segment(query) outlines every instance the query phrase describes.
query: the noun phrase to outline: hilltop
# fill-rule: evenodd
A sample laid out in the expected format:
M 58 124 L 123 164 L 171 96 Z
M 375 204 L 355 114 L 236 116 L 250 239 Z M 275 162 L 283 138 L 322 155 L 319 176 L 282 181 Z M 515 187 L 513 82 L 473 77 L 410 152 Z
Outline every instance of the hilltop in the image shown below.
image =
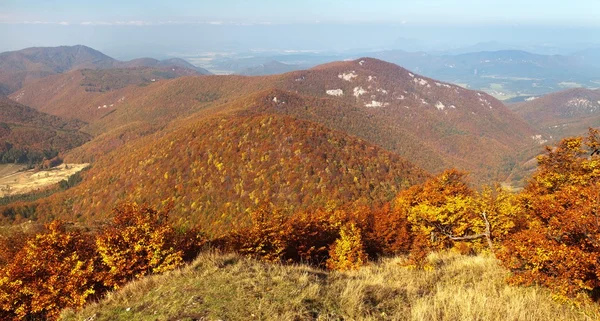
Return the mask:
M 81 311 L 66 310 L 59 320 L 150 320 L 201 319 L 245 320 L 249 319 L 270 320 L 319 320 L 323 319 L 366 320 L 528 320 L 535 321 L 558 320 L 591 320 L 600 317 L 599 308 L 588 304 L 576 307 L 554 300 L 548 290 L 537 287 L 519 287 L 506 285 L 505 280 L 508 271 L 500 267 L 494 258 L 487 256 L 462 256 L 454 254 L 433 254 L 427 259 L 435 269 L 431 271 L 417 270 L 402 267 L 405 258 L 386 259 L 353 272 L 329 272 L 301 265 L 286 266 L 263 263 L 231 254 L 204 253 L 187 267 L 164 275 L 152 276 L 133 282 L 99 302 L 88 305 Z
M 300 210 L 318 208 L 330 204 L 343 204 L 356 201 L 378 204 L 388 201 L 400 190 L 421 182 L 428 176 L 425 172 L 398 156 L 362 140 L 317 124 L 286 116 L 266 115 L 247 116 L 233 115 L 191 122 L 168 133 L 157 133 L 129 143 L 98 159 L 80 185 L 38 203 L 34 216 L 41 220 L 51 217 L 69 220 L 91 221 L 107 218 L 115 204 L 125 201 L 136 201 L 162 207 L 171 202 L 175 204 L 174 215 L 179 219 L 200 224 L 207 230 L 221 230 L 248 220 L 248 210 L 266 202 L 280 208 L 288 215 Z
M 9 94 L 16 91 L 33 80 L 80 69 L 102 69 L 144 67 L 176 67 L 189 69 L 201 74 L 211 74 L 204 69 L 196 67 L 181 59 L 171 59 L 160 61 L 150 58 L 137 59 L 125 62 L 117 60 L 89 47 L 79 45 L 75 46 L 45 47 L 34 47 L 16 51 L 0 53 L 0 94 Z

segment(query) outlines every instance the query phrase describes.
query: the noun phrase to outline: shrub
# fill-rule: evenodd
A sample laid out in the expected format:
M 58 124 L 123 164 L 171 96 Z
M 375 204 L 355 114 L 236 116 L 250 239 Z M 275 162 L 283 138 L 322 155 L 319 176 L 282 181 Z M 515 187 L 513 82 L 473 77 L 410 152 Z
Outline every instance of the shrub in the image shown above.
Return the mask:
M 57 220 L 47 225 L 45 231 L 28 240 L 25 244 L 16 254 L 13 260 L 0 271 L 0 320 L 21 320 L 26 319 L 35 320 L 56 319 L 62 309 L 67 307 L 76 308 L 80 307 L 102 287 L 97 280 L 98 270 L 100 263 L 94 249 L 94 245 L 90 237 L 78 232 L 69 232 L 65 230 L 65 225 Z
M 103 230 L 96 240 L 97 250 L 107 268 L 103 273 L 102 278 L 105 285 L 109 287 L 117 288 L 134 278 L 138 278 L 151 273 L 160 273 L 174 269 L 183 265 L 183 251 L 177 247 L 176 241 L 177 235 L 175 230 L 168 221 L 168 210 L 159 212 L 147 206 L 140 206 L 134 203 L 128 203 L 118 206 L 114 211 L 115 215 L 112 224 Z

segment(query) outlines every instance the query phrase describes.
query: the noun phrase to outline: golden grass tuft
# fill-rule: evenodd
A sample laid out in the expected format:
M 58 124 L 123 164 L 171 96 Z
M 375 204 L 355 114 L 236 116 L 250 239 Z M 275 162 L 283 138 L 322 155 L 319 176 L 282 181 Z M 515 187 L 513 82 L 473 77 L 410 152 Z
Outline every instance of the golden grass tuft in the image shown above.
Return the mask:
M 89 305 L 81 311 L 66 310 L 61 320 L 283 320 L 506 320 L 600 320 L 600 307 L 591 303 L 577 306 L 555 301 L 546 289 L 535 287 L 515 287 L 504 283 L 508 272 L 491 256 L 465 256 L 453 253 L 439 253 L 428 256 L 429 264 L 435 268 L 429 271 L 411 269 L 403 266 L 405 258 L 386 259 L 355 271 L 343 272 L 327 272 L 301 265 L 289 266 L 263 263 L 234 254 L 221 254 L 213 252 L 201 254 L 195 262 L 184 268 L 164 275 L 148 277 L 130 284 L 97 303 Z

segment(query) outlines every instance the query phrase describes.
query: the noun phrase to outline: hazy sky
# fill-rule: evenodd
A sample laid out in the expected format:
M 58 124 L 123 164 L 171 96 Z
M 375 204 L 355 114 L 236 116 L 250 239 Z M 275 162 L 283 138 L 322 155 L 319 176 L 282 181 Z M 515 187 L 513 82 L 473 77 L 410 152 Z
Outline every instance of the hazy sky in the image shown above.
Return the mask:
M 557 43 L 580 43 L 576 46 L 564 46 L 556 52 L 566 52 L 598 44 L 600 31 L 600 0 L 503 0 L 499 1 L 483 0 L 220 0 L 213 1 L 200 0 L 0 0 L 0 51 L 15 50 L 27 47 L 84 44 L 121 58 L 132 58 L 139 55 L 168 56 L 210 51 L 285 50 L 333 50 L 366 49 L 443 50 L 472 45 L 479 42 L 516 42 L 546 48 Z
M 13 23 L 30 22 L 44 22 L 77 24 L 86 23 L 130 23 L 134 24 L 176 22 L 268 23 L 354 23 L 358 22 L 381 23 L 448 24 L 495 24 L 512 23 L 566 25 L 600 25 L 600 0 L 577 0 L 573 1 L 557 0 L 502 0 L 498 1 L 482 0 L 320 0 L 219 0 L 215 1 L 199 0 L 192 1 L 176 0 L 1 0 L 0 4 L 0 21 Z

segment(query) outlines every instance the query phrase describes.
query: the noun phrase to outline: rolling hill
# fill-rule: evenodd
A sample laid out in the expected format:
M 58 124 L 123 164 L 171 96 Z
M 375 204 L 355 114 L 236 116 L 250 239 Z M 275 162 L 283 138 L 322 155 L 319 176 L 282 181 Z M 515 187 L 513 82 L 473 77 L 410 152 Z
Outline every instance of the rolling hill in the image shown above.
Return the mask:
M 513 111 L 538 129 L 547 133 L 557 140 L 565 137 L 579 135 L 585 135 L 589 127 L 600 127 L 600 90 L 595 90 L 580 88 L 576 88 L 550 94 L 524 102 L 511 105 L 509 106 Z
M 16 91 L 33 80 L 78 69 L 101 69 L 147 67 L 177 67 L 192 70 L 200 74 L 210 74 L 204 69 L 196 67 L 181 59 L 171 59 L 160 61 L 150 58 L 143 58 L 125 62 L 116 60 L 94 49 L 80 45 L 75 46 L 47 47 L 34 47 L 16 51 L 0 53 L 0 94 L 9 94 Z
M 81 127 L 85 125 L 83 122 L 75 120 L 66 120 L 39 112 L 34 109 L 17 103 L 0 95 L 0 163 L 18 163 L 37 162 L 45 158 L 50 158 L 59 153 L 67 151 L 88 141 L 90 136 L 79 131 Z
M 142 85 L 132 85 L 103 92 L 86 90 L 86 77 L 82 72 L 63 74 L 54 79 L 41 80 L 14 93 L 10 98 L 25 102 L 47 113 L 78 118 L 90 122 L 83 130 L 99 138 L 83 147 L 76 153 L 79 160 L 88 161 L 125 143 L 129 140 L 157 131 L 175 129 L 185 117 L 201 120 L 213 114 L 244 110 L 251 113 L 287 115 L 323 124 L 328 127 L 359 137 L 408 159 L 428 171 L 436 172 L 448 167 L 456 167 L 472 172 L 475 182 L 502 181 L 519 163 L 536 154 L 536 147 L 545 139 L 524 121 L 509 111 L 502 103 L 485 93 L 472 91 L 415 74 L 396 65 L 373 59 L 366 58 L 322 65 L 309 70 L 263 77 L 218 76 L 184 77 Z
M 76 70 L 31 81 L 28 85 L 12 94 L 10 98 L 18 102 L 34 107 L 43 112 L 61 117 L 76 119 L 87 122 L 92 122 L 100 119 L 110 113 L 131 98 L 130 92 L 136 89 L 121 90 L 129 86 L 143 87 L 164 79 L 169 79 L 199 74 L 192 70 L 179 67 L 169 66 L 167 67 L 136 67 L 120 69 L 110 69 L 96 70 L 88 69 Z
M 106 218 L 117 203 L 123 201 L 135 201 L 161 207 L 170 202 L 174 204 L 173 215 L 179 219 L 201 224 L 207 230 L 216 231 L 247 222 L 249 209 L 268 202 L 290 214 L 299 210 L 358 201 L 377 203 L 389 200 L 401 189 L 423 181 L 428 176 L 425 172 L 398 156 L 370 143 L 316 123 L 278 115 L 247 115 L 236 113 L 228 116 L 207 118 L 202 121 L 192 121 L 168 133 L 157 133 L 129 143 L 98 159 L 81 184 L 64 192 L 39 202 L 35 216 L 42 220 L 52 217 L 89 222 Z

